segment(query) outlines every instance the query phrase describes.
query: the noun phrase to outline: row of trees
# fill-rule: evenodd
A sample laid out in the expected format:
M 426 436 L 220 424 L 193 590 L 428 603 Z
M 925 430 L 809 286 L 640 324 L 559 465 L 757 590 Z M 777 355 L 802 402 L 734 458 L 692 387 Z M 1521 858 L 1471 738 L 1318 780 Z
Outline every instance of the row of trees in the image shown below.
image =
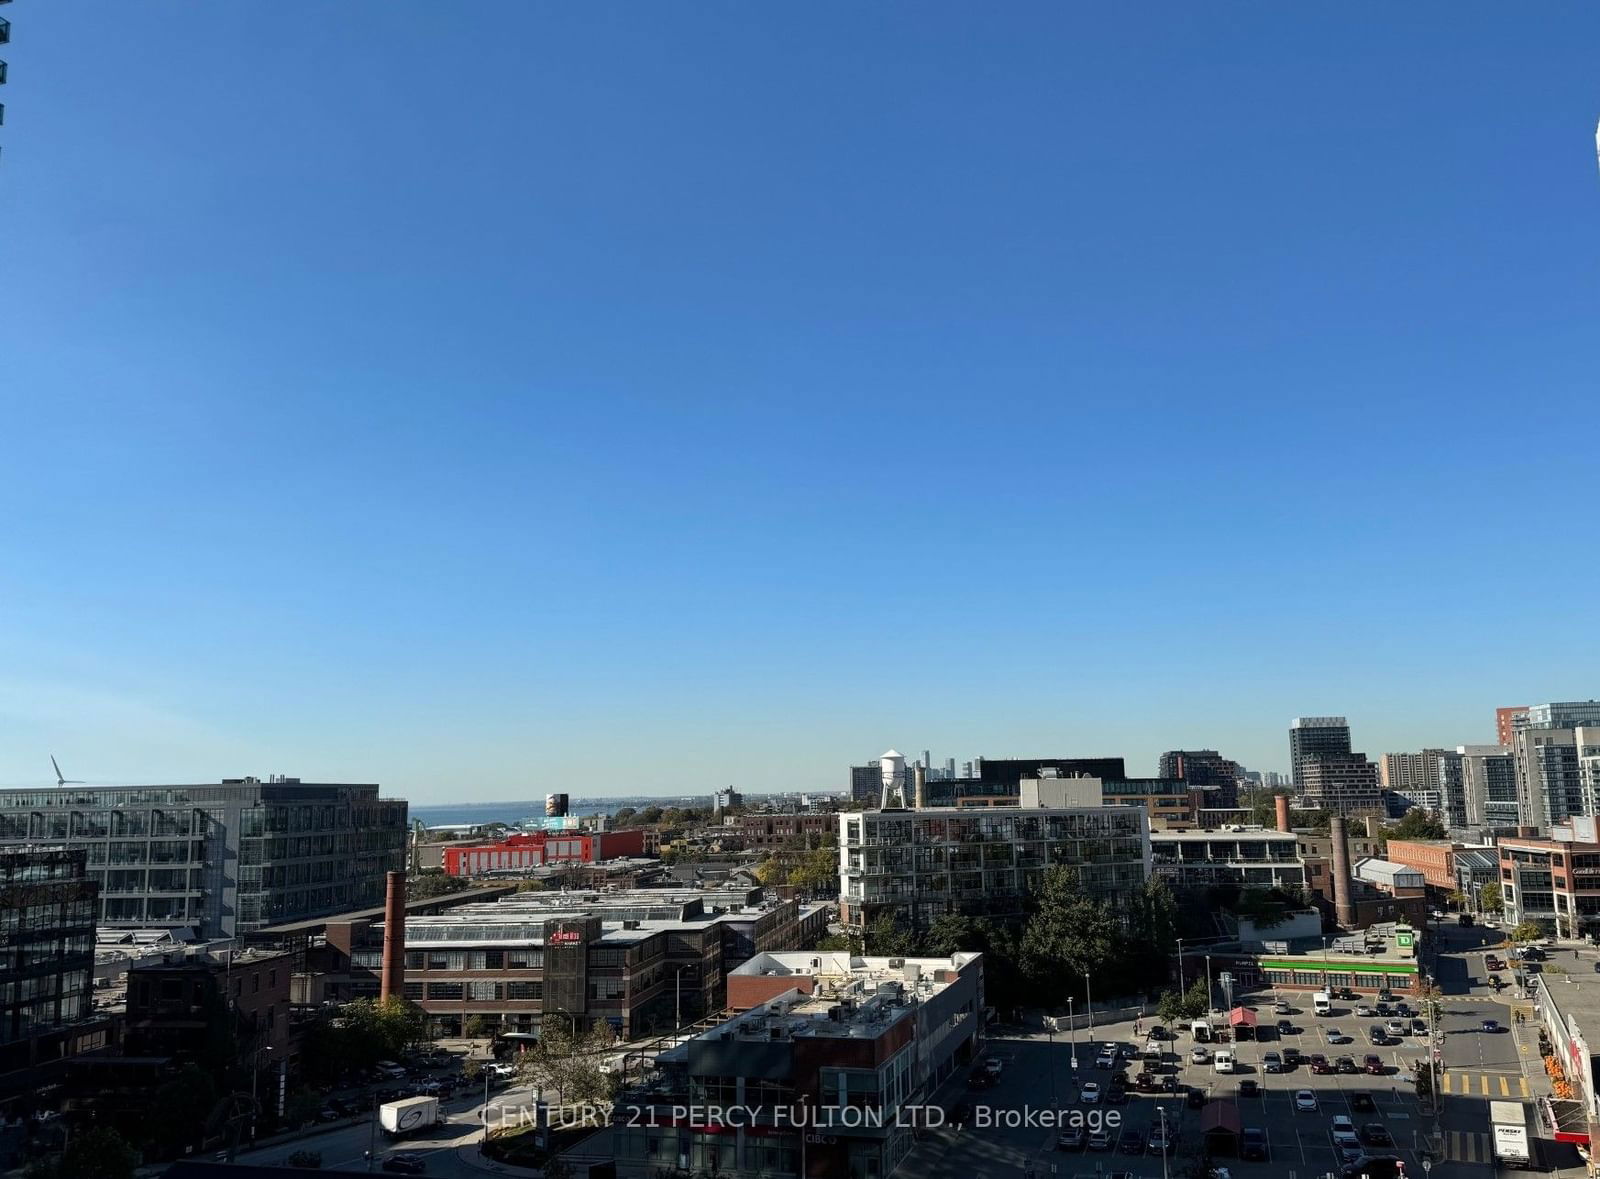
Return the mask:
M 302 1063 L 307 1079 L 314 1084 L 333 1084 L 346 1072 L 370 1068 L 380 1060 L 396 1058 L 409 1047 L 426 1039 L 426 1020 L 420 1008 L 404 999 L 391 997 L 387 1000 L 361 999 L 342 1005 L 334 1014 L 322 1016 L 306 1031 L 302 1049 Z
M 813 896 L 836 896 L 838 892 L 838 849 L 836 836 L 830 834 L 823 837 L 816 847 L 808 847 L 805 837 L 798 837 L 757 866 L 756 873 L 763 886 L 789 885 Z

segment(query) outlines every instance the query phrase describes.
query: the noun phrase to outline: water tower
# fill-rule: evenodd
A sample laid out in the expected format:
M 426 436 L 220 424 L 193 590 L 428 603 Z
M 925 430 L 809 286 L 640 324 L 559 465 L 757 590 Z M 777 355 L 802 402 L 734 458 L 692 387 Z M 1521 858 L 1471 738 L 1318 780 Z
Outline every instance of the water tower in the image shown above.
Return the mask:
M 882 791 L 880 801 L 880 809 L 907 808 L 906 793 L 906 768 L 904 755 L 892 749 L 880 757 L 880 766 L 882 782 Z

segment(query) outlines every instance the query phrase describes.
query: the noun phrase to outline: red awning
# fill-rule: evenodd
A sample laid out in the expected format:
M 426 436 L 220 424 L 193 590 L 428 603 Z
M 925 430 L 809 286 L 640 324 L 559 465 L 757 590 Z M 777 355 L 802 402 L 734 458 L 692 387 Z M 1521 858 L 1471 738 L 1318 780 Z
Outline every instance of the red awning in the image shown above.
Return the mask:
M 1238 1026 L 1242 1025 L 1254 1027 L 1257 1023 L 1257 1015 L 1252 1011 L 1243 1007 L 1236 1007 L 1229 1013 L 1228 1020 L 1230 1026 Z

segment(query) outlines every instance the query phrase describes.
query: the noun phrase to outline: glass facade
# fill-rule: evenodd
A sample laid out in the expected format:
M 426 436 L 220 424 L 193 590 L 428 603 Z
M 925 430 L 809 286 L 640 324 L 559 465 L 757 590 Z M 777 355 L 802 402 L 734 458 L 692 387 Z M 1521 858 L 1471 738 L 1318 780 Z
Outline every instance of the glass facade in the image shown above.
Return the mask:
M 189 926 L 208 937 L 230 936 L 269 924 L 380 904 L 386 871 L 404 869 L 406 802 L 379 798 L 377 785 L 308 784 L 292 780 L 241 779 L 216 785 L 177 787 L 63 787 L 52 790 L 0 790 L 0 846 L 49 841 L 84 851 L 89 879 L 100 885 L 100 925 L 128 927 Z
M 80 1020 L 90 1012 L 90 992 L 95 936 L 96 888 L 86 877 L 85 854 L 63 849 L 0 850 L 0 1059 L 4 1059 L 4 1046 L 25 1041 L 41 1033 Z

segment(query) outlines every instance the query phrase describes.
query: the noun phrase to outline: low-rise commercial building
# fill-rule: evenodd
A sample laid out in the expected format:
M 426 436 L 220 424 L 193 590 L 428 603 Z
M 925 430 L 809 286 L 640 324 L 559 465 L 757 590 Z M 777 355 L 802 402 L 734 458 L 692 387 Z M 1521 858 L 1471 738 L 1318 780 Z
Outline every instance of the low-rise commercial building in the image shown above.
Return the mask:
M 1594 816 L 1576 816 L 1551 829 L 1551 838 L 1505 837 L 1498 843 L 1502 895 L 1506 919 L 1513 925 L 1531 919 L 1565 936 L 1587 936 L 1600 931 L 1600 833 Z
M 802 846 L 814 848 L 837 836 L 838 822 L 836 813 L 758 814 L 740 815 L 724 823 L 723 827 L 714 829 L 719 834 L 732 834 L 741 841 L 743 848 L 767 852 Z
M 569 863 L 591 864 L 615 858 L 643 856 L 647 844 L 645 828 L 635 827 L 603 831 L 537 832 L 512 835 L 497 842 L 445 847 L 441 866 L 447 874 L 460 877 L 517 874 L 552 864 Z
M 177 952 L 167 960 L 136 962 L 128 972 L 124 1050 L 128 1055 L 193 1060 L 204 1058 L 222 1028 L 232 1033 L 244 1064 L 250 1054 L 260 1054 L 262 1067 L 285 1068 L 290 1058 L 290 1000 L 293 957 L 285 951 L 244 950 L 190 955 Z
M 864 958 L 826 953 L 760 955 L 730 975 L 730 995 L 750 1003 L 750 1009 L 660 1055 L 647 1082 L 620 1095 L 612 1131 L 618 1179 L 651 1179 L 664 1173 L 721 1175 L 734 1179 L 791 1179 L 795 1176 L 882 1179 L 894 1174 L 914 1145 L 917 1108 L 930 1103 L 940 1084 L 976 1056 L 981 1043 L 984 1007 L 983 960 L 974 953 L 943 959 Z

